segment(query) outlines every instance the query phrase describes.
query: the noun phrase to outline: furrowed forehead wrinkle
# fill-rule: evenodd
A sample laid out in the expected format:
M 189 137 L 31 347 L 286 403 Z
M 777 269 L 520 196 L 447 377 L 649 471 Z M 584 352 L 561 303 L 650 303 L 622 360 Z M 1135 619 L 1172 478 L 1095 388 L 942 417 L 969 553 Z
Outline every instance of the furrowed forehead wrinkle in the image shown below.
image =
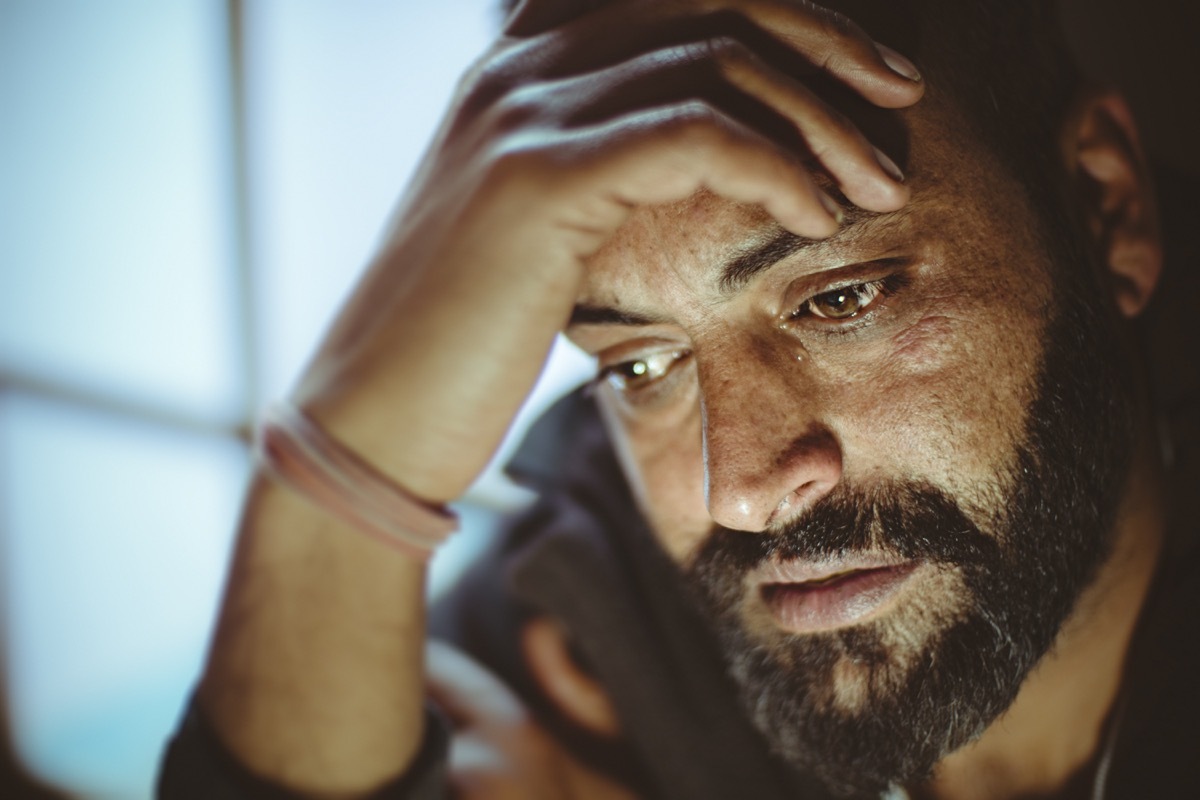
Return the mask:
M 805 252 L 816 261 L 823 254 L 832 254 L 868 237 L 880 238 L 888 235 L 890 229 L 909 215 L 915 203 L 911 202 L 899 211 L 884 213 L 866 211 L 848 204 L 845 211 L 846 219 L 840 231 L 828 239 L 809 239 L 785 230 L 774 222 L 760 228 L 742 243 L 733 247 L 714 269 L 718 270 L 717 287 L 720 294 L 727 297 L 734 295 L 746 287 L 754 277 L 798 253 Z M 668 324 L 671 320 L 658 315 L 602 305 L 579 303 L 574 307 L 566 328 L 589 325 L 646 326 Z
M 809 239 L 788 231 L 773 223 L 749 243 L 738 248 L 728 259 L 722 269 L 718 284 L 721 295 L 733 295 L 740 291 L 757 275 L 778 263 L 801 252 L 818 253 L 822 251 L 832 251 L 870 235 L 881 235 L 893 224 L 907 216 L 910 206 L 888 214 L 866 211 L 850 205 L 845 212 L 846 219 L 838 233 L 828 239 Z

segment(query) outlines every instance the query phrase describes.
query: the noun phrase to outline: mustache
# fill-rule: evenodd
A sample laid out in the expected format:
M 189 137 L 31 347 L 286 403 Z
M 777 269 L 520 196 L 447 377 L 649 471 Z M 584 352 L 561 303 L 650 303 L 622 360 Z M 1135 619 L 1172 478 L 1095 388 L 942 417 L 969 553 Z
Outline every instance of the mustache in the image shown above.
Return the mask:
M 771 558 L 817 560 L 844 556 L 850 553 L 868 551 L 894 554 L 907 559 L 953 564 L 967 569 L 996 563 L 1001 545 L 970 520 L 951 496 L 931 484 L 915 481 L 891 480 L 865 488 L 839 486 L 799 516 L 775 530 L 753 533 L 716 526 L 684 571 L 696 577 L 743 575 Z

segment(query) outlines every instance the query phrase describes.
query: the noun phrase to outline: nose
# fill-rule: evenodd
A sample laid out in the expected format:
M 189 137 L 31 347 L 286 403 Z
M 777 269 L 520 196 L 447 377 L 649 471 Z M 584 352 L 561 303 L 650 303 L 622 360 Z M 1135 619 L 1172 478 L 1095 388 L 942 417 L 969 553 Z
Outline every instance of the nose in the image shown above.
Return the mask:
M 805 391 L 797 363 L 764 363 L 748 375 L 744 358 L 742 370 L 728 372 L 726 377 L 702 382 L 703 441 L 705 472 L 705 494 L 710 516 L 718 524 L 734 530 L 760 531 L 794 517 L 828 494 L 842 478 L 842 450 L 835 435 L 824 423 L 816 391 Z

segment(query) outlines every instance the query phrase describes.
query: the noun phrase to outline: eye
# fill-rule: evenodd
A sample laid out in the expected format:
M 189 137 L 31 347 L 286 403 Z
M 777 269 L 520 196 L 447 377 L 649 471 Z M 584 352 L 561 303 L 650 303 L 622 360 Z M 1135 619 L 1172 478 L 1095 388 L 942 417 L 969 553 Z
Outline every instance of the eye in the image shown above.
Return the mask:
M 676 364 L 688 355 L 688 351 L 682 350 L 654 352 L 634 359 L 603 367 L 597 379 L 606 381 L 615 389 L 623 393 L 631 394 L 646 388 L 667 375 Z
M 860 315 L 881 296 L 887 293 L 886 279 L 842 287 L 821 293 L 805 300 L 792 316 L 796 318 L 809 314 L 820 319 L 837 320 L 851 319 Z

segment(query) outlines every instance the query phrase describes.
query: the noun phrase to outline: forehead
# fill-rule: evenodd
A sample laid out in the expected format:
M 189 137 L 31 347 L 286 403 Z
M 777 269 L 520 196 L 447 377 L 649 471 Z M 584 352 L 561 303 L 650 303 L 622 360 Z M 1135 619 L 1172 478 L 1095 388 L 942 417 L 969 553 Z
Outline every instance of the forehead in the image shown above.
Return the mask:
M 902 210 L 888 214 L 874 214 L 846 205 L 847 221 L 840 232 L 826 241 L 799 241 L 782 248 L 781 257 L 801 253 L 802 261 L 833 266 L 870 250 L 878 252 L 894 244 L 921 242 L 966 248 L 1002 244 L 1005 239 L 1034 240 L 1030 208 L 1024 190 L 974 136 L 954 107 L 934 96 L 916 108 L 896 115 L 908 144 L 902 166 L 908 178 L 912 199 Z M 683 201 L 665 205 L 638 207 L 590 262 L 580 302 L 587 306 L 625 307 L 633 297 L 659 296 L 683 289 L 717 295 L 731 263 L 778 237 L 782 230 L 762 208 L 732 202 L 704 190 Z M 813 177 L 836 197 L 840 194 L 819 171 Z
M 678 275 L 690 270 L 710 274 L 721 264 L 733 259 L 741 250 L 755 242 L 764 241 L 779 228 L 767 213 L 758 207 L 730 202 L 707 191 L 703 191 L 679 203 L 638 207 L 592 261 L 588 272 L 589 284 L 602 291 L 605 278 L 620 275 L 626 278 L 626 283 L 653 286 L 654 270 L 627 270 L 622 267 L 629 264 L 658 265 Z

